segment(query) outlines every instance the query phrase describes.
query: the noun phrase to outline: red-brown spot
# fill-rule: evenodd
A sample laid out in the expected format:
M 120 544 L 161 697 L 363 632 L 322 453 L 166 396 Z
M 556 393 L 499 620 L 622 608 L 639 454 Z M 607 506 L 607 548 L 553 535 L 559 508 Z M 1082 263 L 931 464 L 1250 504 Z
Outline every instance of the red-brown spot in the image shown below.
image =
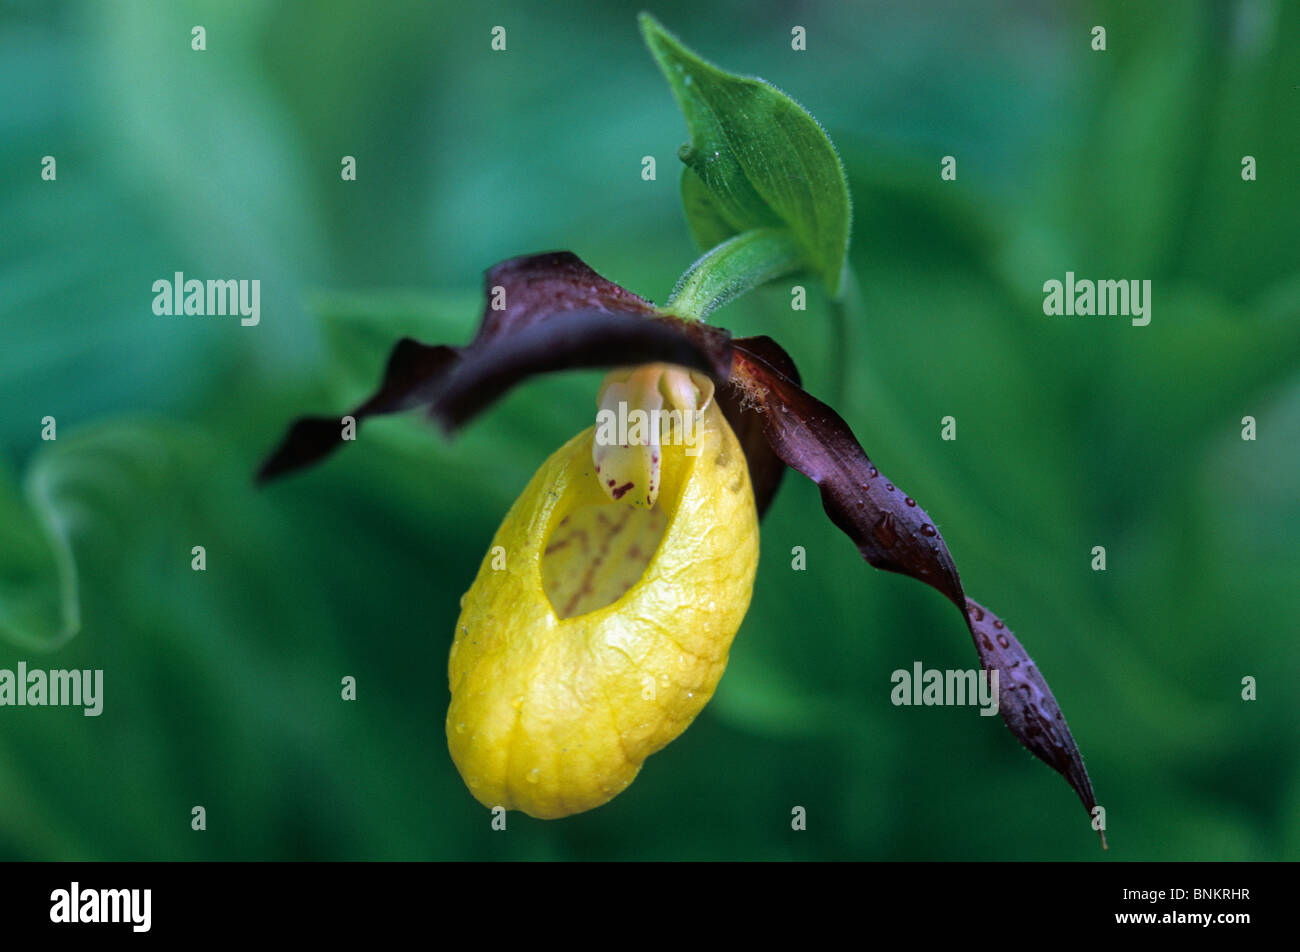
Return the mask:
M 619 500 L 629 491 L 633 488 L 634 484 L 633 482 L 629 482 L 621 486 L 613 489 L 611 495 L 614 500 Z M 614 481 L 610 480 L 610 485 L 614 486 Z

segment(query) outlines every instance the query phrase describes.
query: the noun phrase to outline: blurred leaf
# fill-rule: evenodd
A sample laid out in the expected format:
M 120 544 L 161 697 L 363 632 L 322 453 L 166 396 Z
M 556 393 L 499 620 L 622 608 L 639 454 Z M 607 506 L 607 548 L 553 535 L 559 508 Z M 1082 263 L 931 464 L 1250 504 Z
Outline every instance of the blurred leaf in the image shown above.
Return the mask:
M 736 232 L 785 224 L 803 246 L 808 262 L 834 294 L 838 289 L 848 247 L 851 211 L 845 172 L 831 142 L 816 120 L 790 97 L 764 81 L 728 73 L 696 56 L 647 13 L 639 18 L 647 44 L 659 64 L 686 119 L 692 141 L 679 155 L 709 190 L 713 205 L 701 204 L 696 186 L 682 183 L 686 208 L 696 238 L 716 236 L 723 220 Z
M 8 478 L 0 478 L 0 637 L 20 646 L 42 650 L 56 649 L 80 632 L 81 619 L 78 571 L 73 541 L 76 536 L 112 520 L 122 501 L 141 493 L 162 491 L 178 465 L 166 449 L 176 428 L 166 425 L 116 423 L 75 433 L 42 445 L 25 478 L 26 505 Z
M 44 499 L 37 499 L 37 507 L 28 507 L 8 473 L 0 472 L 0 639 L 27 648 L 43 649 L 56 647 L 75 634 L 80 625 L 75 570 L 63 531 L 63 524 Z

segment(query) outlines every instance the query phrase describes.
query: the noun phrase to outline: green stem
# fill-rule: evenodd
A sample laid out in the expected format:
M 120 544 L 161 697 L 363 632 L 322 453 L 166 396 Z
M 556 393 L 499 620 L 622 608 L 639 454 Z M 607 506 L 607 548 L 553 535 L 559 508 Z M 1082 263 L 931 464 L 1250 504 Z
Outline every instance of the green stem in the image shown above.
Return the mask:
M 830 394 L 834 405 L 842 405 L 847 398 L 847 369 L 850 346 L 849 329 L 851 325 L 863 322 L 863 305 L 860 288 L 855 274 L 846 262 L 841 278 L 839 294 L 831 298 L 831 334 L 832 342 Z
M 679 279 L 664 309 L 678 317 L 699 320 L 718 307 L 767 282 L 794 272 L 806 266 L 803 252 L 789 232 L 783 229 L 761 228 L 741 233 L 714 247 L 695 262 Z

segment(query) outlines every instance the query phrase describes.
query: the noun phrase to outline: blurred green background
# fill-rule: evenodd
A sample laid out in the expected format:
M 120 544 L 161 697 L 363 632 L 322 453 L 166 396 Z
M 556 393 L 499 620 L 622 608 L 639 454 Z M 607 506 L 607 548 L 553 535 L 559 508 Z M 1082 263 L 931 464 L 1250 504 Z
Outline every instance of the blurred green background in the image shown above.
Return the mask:
M 458 604 L 501 517 L 545 456 L 593 419 L 597 372 L 559 376 L 520 389 L 451 443 L 414 417 L 377 420 L 328 465 L 258 491 L 250 476 L 292 416 L 340 412 L 370 390 L 396 337 L 463 343 L 477 324 L 482 270 L 514 254 L 570 248 L 604 275 L 661 302 L 694 256 L 676 192 L 684 124 L 636 29 L 637 3 L 58 2 L 0 4 L 0 610 L 0 667 L 103 668 L 106 706 L 98 719 L 73 708 L 0 708 L 0 859 L 468 859 L 491 858 L 1282 859 L 1300 856 L 1297 450 L 1300 440 L 1299 6 L 1291 2 L 992 4 L 661 2 L 652 11 L 704 56 L 787 89 L 823 123 L 843 155 L 856 205 L 852 257 L 862 305 L 839 348 L 822 295 L 792 314 L 787 286 L 745 297 L 713 318 L 737 333 L 772 333 L 794 354 L 812 391 L 830 397 L 839 353 L 849 374 L 837 404 L 879 466 L 937 518 L 971 594 L 1008 618 L 1061 700 L 1109 818 L 1106 855 L 1066 783 L 973 708 L 894 708 L 888 698 L 894 668 L 971 668 L 977 661 L 958 613 L 925 585 L 869 569 L 822 514 L 814 486 L 792 473 L 764 525 L 756 594 L 716 698 L 609 806 L 559 822 L 513 814 L 503 835 L 464 788 L 445 750 L 446 658 Z M 1065 274 L 1153 280 L 1153 322 L 1043 316 L 1041 284 Z M 150 284 L 179 270 L 196 277 L 260 278 L 262 320 L 155 317 Z M 340 181 L 340 156 L 357 156 L 358 181 Z M 957 156 L 958 181 L 940 182 L 940 158 Z M 488 49 L 495 24 L 507 26 L 508 52 Z M 191 546 L 206 546 L 207 572 L 190 571 Z M 1090 50 L 1092 25 L 1107 27 L 1108 51 Z M 1107 547 L 1108 571 L 1090 571 L 1092 546 Z M 792 806 L 807 807 L 808 831 L 790 831 Z M 192 25 L 206 26 L 207 52 L 190 51 Z M 1258 158 L 1259 181 L 1240 179 L 1244 154 Z M 641 156 L 657 156 L 658 180 L 641 180 Z M 342 676 L 357 677 L 358 700 L 340 701 Z M 790 50 L 794 24 L 807 27 L 808 51 Z M 793 545 L 807 548 L 807 572 L 790 571 Z M 39 178 L 44 154 L 58 159 L 56 183 Z M 958 440 L 939 439 L 944 415 L 958 418 Z M 207 832 L 190 830 L 193 805 L 207 808 Z M 1258 419 L 1258 441 L 1240 439 L 1244 415 Z M 57 418 L 57 442 L 39 439 L 44 416 Z M 1258 678 L 1258 701 L 1240 699 L 1245 675 Z

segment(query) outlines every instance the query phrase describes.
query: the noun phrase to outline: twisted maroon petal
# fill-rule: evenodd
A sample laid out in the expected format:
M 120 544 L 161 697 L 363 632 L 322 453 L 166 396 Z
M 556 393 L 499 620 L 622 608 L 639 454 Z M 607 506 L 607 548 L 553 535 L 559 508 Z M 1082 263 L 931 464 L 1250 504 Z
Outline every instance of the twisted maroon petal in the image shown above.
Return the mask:
M 725 381 L 731 365 L 729 336 L 725 331 L 661 314 L 649 302 L 601 277 L 570 252 L 558 252 L 513 259 L 494 266 L 485 276 L 485 307 L 475 339 L 466 347 L 434 346 L 403 338 L 394 348 L 376 393 L 347 413 L 359 424 L 364 418 L 424 406 L 450 431 L 454 431 L 523 380 L 545 372 L 661 361 L 693 367 Z M 319 462 L 344 444 L 341 417 L 314 416 L 298 419 L 261 466 L 257 477 L 262 482 Z
M 1021 744 L 1063 776 L 1091 814 L 1097 802 L 1083 760 L 1057 702 L 1041 673 L 1003 621 L 965 596 L 956 567 L 934 522 L 914 499 L 880 473 L 837 412 L 802 390 L 788 355 L 768 337 L 734 339 L 732 384 L 746 395 L 748 410 L 761 418 L 765 435 L 776 456 L 818 484 L 824 508 L 833 522 L 852 539 L 871 566 L 917 578 L 940 591 L 962 611 L 984 669 L 998 671 L 1000 715 Z

